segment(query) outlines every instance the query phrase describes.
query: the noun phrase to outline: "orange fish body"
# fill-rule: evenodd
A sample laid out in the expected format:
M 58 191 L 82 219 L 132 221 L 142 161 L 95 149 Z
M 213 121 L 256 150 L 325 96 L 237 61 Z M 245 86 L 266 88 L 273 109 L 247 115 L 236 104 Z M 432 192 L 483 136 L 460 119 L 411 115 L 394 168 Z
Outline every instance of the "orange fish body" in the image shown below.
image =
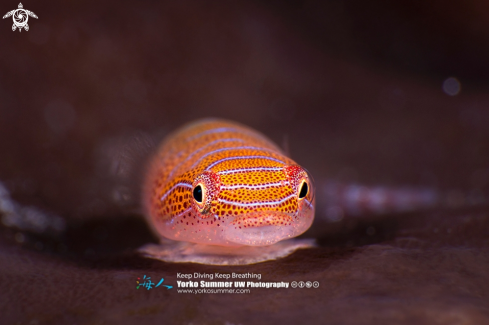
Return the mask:
M 143 197 L 143 204 L 150 222 L 159 234 L 170 239 L 195 243 L 226 246 L 265 246 L 300 235 L 311 226 L 314 216 L 314 190 L 311 178 L 306 171 L 285 155 L 280 148 L 260 133 L 237 123 L 215 119 L 203 119 L 189 124 L 176 131 L 165 139 L 150 162 L 145 178 Z

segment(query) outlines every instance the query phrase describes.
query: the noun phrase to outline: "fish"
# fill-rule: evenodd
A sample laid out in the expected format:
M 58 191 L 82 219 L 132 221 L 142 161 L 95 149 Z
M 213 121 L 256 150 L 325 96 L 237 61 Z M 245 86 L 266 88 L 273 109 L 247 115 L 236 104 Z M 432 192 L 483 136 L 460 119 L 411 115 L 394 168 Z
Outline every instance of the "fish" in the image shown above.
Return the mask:
M 221 119 L 201 119 L 185 125 L 168 136 L 162 141 L 148 165 L 144 180 L 142 200 L 145 213 L 150 224 L 158 235 L 167 239 L 198 244 L 232 247 L 247 246 L 267 246 L 301 235 L 310 227 L 314 219 L 315 191 L 312 178 L 307 171 L 293 160 L 285 155 L 281 148 L 275 144 L 264 135 L 242 124 Z

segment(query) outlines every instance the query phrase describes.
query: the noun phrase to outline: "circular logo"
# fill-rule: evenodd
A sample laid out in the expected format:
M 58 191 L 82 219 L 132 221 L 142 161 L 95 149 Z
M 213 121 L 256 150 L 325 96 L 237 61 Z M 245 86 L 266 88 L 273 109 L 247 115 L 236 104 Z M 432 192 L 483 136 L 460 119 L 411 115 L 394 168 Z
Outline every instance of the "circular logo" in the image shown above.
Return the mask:
M 309 288 L 313 287 L 312 286 L 312 283 L 309 281 L 306 282 L 306 287 Z
M 319 286 L 319 282 L 318 281 L 314 281 L 313 283 L 313 287 L 316 288 L 320 287 Z
M 297 286 L 297 282 L 295 281 L 294 280 L 291 284 L 292 289 L 293 288 L 296 288 Z
M 304 288 L 305 284 L 303 281 L 300 281 L 298 285 L 300 289 L 301 288 Z
M 26 10 L 18 9 L 13 16 L 14 21 L 18 24 L 20 25 L 25 23 L 27 20 L 28 19 L 27 14 L 25 11 Z

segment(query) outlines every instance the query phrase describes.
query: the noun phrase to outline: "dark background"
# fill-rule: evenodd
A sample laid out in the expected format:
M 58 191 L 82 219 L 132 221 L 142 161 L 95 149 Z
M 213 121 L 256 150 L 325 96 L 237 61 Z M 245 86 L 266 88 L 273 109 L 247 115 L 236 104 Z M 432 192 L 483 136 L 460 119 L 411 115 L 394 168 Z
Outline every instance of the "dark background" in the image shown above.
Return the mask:
M 67 220 L 68 232 L 57 238 L 1 227 L 0 307 L 9 323 L 30 324 L 59 323 L 142 323 L 220 324 L 321 322 L 367 324 L 395 323 L 478 324 L 489 322 L 488 251 L 488 217 L 486 207 L 469 207 L 463 199 L 456 210 L 443 208 L 416 213 L 370 217 L 331 224 L 326 221 L 322 186 L 330 179 L 389 186 L 426 186 L 461 197 L 468 193 L 487 193 L 489 176 L 489 59 L 489 4 L 485 1 L 308 1 L 28 1 L 23 7 L 34 12 L 40 19 L 29 18 L 30 31 L 11 32 L 12 18 L 0 22 L 0 179 L 17 202 L 55 213 Z M 117 142 L 142 132 L 158 138 L 189 120 L 210 116 L 232 119 L 258 129 L 281 145 L 286 137 L 292 158 L 313 173 L 318 191 L 316 222 L 308 236 L 318 237 L 320 248 L 297 253 L 283 260 L 233 269 L 191 265 L 176 265 L 142 259 L 133 250 L 146 242 L 156 241 L 134 210 L 113 202 L 114 181 L 105 161 Z M 244 296 L 209 295 L 191 296 L 169 291 L 135 292 L 135 278 L 148 273 L 175 283 L 175 272 L 213 271 L 261 272 L 265 281 L 319 280 L 320 289 L 277 291 L 258 290 Z M 458 78 L 462 88 L 456 96 L 446 95 L 441 86 L 448 77 Z M 19 4 L 3 2 L 0 6 L 3 15 Z M 19 232 L 28 238 L 19 243 Z

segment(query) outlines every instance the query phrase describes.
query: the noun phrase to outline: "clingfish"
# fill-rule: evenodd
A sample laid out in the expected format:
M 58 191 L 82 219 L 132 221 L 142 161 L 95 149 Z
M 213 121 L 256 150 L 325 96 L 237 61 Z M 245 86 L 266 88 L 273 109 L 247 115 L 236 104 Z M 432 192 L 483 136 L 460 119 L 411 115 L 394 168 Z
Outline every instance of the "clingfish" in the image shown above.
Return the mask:
M 281 241 L 295 237 L 305 232 L 312 224 L 314 217 L 314 187 L 311 177 L 306 170 L 284 154 L 280 148 L 259 132 L 238 123 L 216 119 L 204 119 L 187 124 L 170 135 L 162 142 L 151 159 L 145 176 L 142 196 L 145 213 L 151 226 L 162 238 L 174 241 L 190 243 L 200 252 L 202 246 L 212 246 L 220 256 L 225 251 L 230 255 L 239 254 L 249 246 L 255 255 L 262 251 L 270 257 L 270 250 L 257 248 L 264 246 L 272 247 Z M 248 264 L 219 262 L 210 264 Z M 178 258 L 161 258 L 165 260 L 179 261 Z M 287 251 L 291 251 L 290 247 L 280 246 Z M 158 255 L 150 252 L 146 249 L 147 255 Z M 272 254 L 275 258 L 284 254 Z M 196 261 L 188 258 L 181 261 Z M 163 239 L 163 246 L 169 243 Z M 219 252 L 218 246 L 225 248 Z

